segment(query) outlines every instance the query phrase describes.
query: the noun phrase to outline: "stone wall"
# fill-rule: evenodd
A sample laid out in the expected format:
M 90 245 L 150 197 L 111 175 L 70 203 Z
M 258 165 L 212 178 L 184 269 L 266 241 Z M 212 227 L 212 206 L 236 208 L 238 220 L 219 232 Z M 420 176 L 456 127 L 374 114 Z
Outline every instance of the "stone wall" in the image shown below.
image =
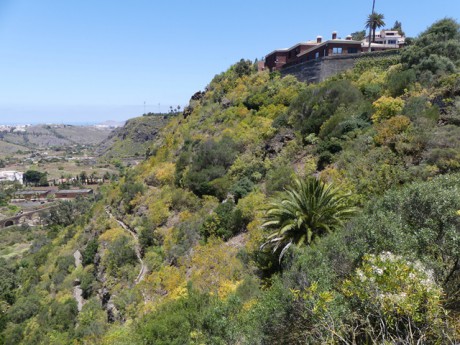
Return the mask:
M 281 71 L 282 76 L 289 75 L 293 75 L 300 81 L 311 83 L 321 82 L 330 77 L 346 70 L 353 68 L 354 66 L 360 59 L 368 57 L 378 57 L 396 55 L 400 53 L 399 49 L 394 51 L 376 52 L 348 55 L 328 56 L 314 60 L 312 60 L 295 65 L 283 68 Z

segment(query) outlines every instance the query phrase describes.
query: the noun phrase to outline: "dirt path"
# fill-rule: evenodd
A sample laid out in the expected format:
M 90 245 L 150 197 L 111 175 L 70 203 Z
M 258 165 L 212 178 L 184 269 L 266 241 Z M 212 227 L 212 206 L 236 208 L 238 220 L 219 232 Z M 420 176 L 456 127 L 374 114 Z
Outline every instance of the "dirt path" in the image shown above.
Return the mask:
M 137 258 L 141 265 L 141 268 L 139 273 L 137 277 L 134 282 L 136 285 L 141 282 L 144 278 L 147 272 L 147 268 L 141 256 L 141 249 L 137 233 L 133 230 L 127 225 L 123 222 L 115 217 L 110 211 L 108 207 L 105 208 L 105 209 L 110 218 L 114 219 L 123 229 L 129 232 L 134 239 L 135 241 L 135 251 Z
M 79 312 L 82 310 L 85 301 L 84 300 L 82 296 L 83 292 L 80 286 L 80 281 L 77 279 L 74 284 L 73 296 L 77 302 L 77 308 Z M 75 265 L 77 268 L 81 266 L 82 266 L 82 256 L 79 250 L 78 250 L 73 254 L 75 261 Z

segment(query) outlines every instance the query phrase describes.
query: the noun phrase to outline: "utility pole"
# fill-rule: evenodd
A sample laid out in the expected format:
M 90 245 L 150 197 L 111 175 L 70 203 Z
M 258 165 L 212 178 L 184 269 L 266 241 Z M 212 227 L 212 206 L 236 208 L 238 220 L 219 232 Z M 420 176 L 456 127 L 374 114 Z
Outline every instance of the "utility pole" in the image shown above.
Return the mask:
M 372 25 L 370 25 L 369 28 L 369 41 L 368 52 L 371 52 L 371 39 Z M 375 7 L 375 0 L 373 0 L 373 4 L 372 9 L 371 18 L 373 18 Z M 372 24 L 371 22 L 370 24 Z

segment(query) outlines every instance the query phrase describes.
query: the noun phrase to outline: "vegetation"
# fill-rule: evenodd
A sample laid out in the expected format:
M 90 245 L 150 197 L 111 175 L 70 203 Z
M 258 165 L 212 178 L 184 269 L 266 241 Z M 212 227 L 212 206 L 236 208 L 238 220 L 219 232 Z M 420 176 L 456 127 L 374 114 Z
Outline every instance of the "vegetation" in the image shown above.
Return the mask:
M 286 190 L 285 195 L 271 203 L 266 213 L 267 218 L 262 226 L 269 228 L 276 228 L 275 232 L 268 236 L 268 242 L 264 243 L 274 246 L 274 252 L 281 248 L 280 259 L 292 244 L 310 244 L 318 238 L 327 234 L 343 225 L 344 221 L 352 216 L 354 209 L 347 204 L 346 195 L 342 194 L 331 185 L 327 185 L 321 181 L 311 177 L 306 180 L 296 180 L 294 185 Z
M 0 344 L 428 344 L 455 344 L 459 342 L 460 302 L 460 192 L 460 100 L 459 73 L 460 59 L 455 50 L 460 43 L 459 24 L 452 19 L 443 19 L 424 31 L 402 54 L 361 59 L 353 69 L 315 85 L 306 85 L 289 76 L 283 78 L 277 73 L 257 72 L 253 63 L 243 59 L 212 79 L 205 91 L 194 94 L 183 114 L 171 116 L 155 134 L 140 143 L 147 150 L 138 156 L 139 164 L 133 168 L 119 166 L 120 179 L 102 186 L 94 200 L 69 202 L 49 213 L 44 227 L 11 227 L 0 233 Z M 83 300 L 80 312 L 74 296 L 80 289 Z M 125 131 L 127 143 L 133 143 L 134 132 Z M 143 121 L 158 120 L 156 116 L 142 116 Z M 10 247 L 16 243 L 24 244 L 23 248 Z
M 375 35 L 377 28 L 379 28 L 385 26 L 384 18 L 384 14 L 376 13 L 374 12 L 368 16 L 368 19 L 366 20 L 365 27 L 371 29 L 372 31 L 372 42 L 375 42 Z

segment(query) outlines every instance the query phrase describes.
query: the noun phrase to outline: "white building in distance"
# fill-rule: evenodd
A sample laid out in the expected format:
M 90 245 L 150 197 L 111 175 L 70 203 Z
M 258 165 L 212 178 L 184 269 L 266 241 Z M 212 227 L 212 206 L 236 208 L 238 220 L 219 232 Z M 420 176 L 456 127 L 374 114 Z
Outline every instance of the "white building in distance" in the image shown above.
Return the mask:
M 372 51 L 378 51 L 392 49 L 398 49 L 403 47 L 405 43 L 405 36 L 400 35 L 397 30 L 381 30 L 380 32 L 376 32 L 375 41 L 371 43 L 371 47 Z M 362 42 L 363 52 L 368 47 L 369 43 L 369 36 L 366 36 Z
M 0 171 L 0 183 L 3 182 L 18 182 L 21 184 L 23 184 L 23 174 L 22 172 L 12 171 Z

